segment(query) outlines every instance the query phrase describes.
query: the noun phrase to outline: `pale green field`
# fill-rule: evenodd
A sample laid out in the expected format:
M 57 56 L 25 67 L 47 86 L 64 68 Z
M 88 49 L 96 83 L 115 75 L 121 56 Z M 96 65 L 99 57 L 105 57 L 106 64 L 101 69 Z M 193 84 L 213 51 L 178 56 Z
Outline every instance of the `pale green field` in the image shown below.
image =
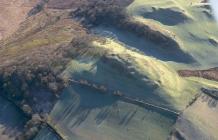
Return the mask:
M 205 95 L 201 95 L 201 96 L 192 106 L 185 110 L 181 118 L 181 120 L 176 123 L 175 127 L 177 130 L 181 130 L 186 136 L 186 138 L 190 139 L 207 140 L 217 140 L 218 138 L 217 130 L 218 124 L 217 115 L 218 117 L 218 112 L 217 101 Z
M 65 90 L 60 100 L 56 105 L 50 115 L 51 117 L 51 122 L 59 132 L 65 136 L 66 140 L 84 140 L 88 139 L 93 140 L 130 140 L 134 139 L 139 140 L 146 140 L 150 139 L 155 140 L 166 139 L 168 136 L 175 121 L 175 118 L 170 116 L 166 113 L 139 107 L 130 103 L 119 100 L 119 98 L 103 94 L 95 90 L 85 87 L 81 87 L 75 85 Z

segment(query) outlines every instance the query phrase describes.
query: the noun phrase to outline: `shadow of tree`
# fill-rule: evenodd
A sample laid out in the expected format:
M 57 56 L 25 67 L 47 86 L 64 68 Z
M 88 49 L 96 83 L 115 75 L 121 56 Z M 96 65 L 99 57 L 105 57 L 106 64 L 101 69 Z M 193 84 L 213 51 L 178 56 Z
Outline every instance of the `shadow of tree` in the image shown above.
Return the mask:
M 135 115 L 137 112 L 137 110 L 133 111 L 131 111 L 126 114 L 121 120 L 119 123 L 121 125 L 128 125 L 128 124 Z

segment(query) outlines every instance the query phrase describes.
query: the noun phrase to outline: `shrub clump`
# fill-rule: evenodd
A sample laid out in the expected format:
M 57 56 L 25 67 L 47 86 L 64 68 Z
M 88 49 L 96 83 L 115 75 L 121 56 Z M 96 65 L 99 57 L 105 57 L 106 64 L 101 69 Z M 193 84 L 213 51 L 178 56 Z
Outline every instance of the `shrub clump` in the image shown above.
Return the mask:
M 126 18 L 126 15 L 124 7 L 120 6 L 121 5 L 116 4 L 116 2 L 112 0 L 108 1 L 97 1 L 86 3 L 82 5 L 71 13 L 72 17 L 75 18 L 79 19 L 82 23 L 86 25 L 93 26 L 103 23 L 112 23 L 110 22 L 116 23 L 120 21 L 125 18 Z

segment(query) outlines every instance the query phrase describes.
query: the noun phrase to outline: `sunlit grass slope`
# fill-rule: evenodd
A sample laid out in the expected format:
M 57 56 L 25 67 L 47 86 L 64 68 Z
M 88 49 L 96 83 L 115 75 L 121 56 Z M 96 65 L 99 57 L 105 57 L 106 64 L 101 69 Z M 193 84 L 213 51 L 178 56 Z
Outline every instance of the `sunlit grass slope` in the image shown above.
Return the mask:
M 213 17 L 212 11 L 208 7 L 207 9 L 207 4 L 203 3 L 199 0 L 192 1 L 184 0 L 148 1 L 150 0 L 136 0 L 127 8 L 129 14 L 135 18 L 139 18 L 151 22 L 149 23 L 160 24 L 164 30 L 165 29 L 173 33 L 179 39 L 182 44 L 182 49 L 187 52 L 194 57 L 195 60 L 197 60 L 198 65 L 191 65 L 190 68 L 193 68 L 193 66 L 204 67 L 212 67 L 217 66 L 217 61 L 216 57 L 218 54 L 218 47 L 212 43 L 217 41 L 218 35 L 218 26 Z M 187 18 L 189 20 L 178 21 L 182 18 L 175 18 L 180 17 L 181 15 Z M 171 22 L 176 23 L 172 25 L 167 22 Z
M 94 42 L 92 46 L 94 50 L 105 50 L 102 56 L 98 58 L 94 58 L 87 52 L 88 56 L 83 56 L 71 61 L 67 69 L 63 74 L 66 77 L 75 79 L 79 80 L 82 79 L 87 80 L 92 83 L 103 85 L 110 89 L 119 90 L 127 96 L 151 102 L 158 105 L 166 106 L 173 109 L 180 110 L 184 109 L 185 107 L 190 101 L 194 95 L 198 93 L 198 89 L 196 85 L 192 83 L 185 80 L 178 76 L 177 72 L 166 63 L 157 59 L 146 56 L 136 51 L 127 49 L 121 44 L 110 39 L 106 39 L 106 43 Z

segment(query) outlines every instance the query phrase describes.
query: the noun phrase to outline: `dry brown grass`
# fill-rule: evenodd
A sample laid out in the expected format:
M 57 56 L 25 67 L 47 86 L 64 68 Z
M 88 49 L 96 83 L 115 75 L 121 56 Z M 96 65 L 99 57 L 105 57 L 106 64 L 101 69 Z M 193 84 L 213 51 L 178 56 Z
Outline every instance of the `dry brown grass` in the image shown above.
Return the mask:
M 204 78 L 210 80 L 218 81 L 218 68 L 210 68 L 212 69 L 202 70 L 179 70 L 178 72 L 180 76 L 187 77 L 197 77 Z

